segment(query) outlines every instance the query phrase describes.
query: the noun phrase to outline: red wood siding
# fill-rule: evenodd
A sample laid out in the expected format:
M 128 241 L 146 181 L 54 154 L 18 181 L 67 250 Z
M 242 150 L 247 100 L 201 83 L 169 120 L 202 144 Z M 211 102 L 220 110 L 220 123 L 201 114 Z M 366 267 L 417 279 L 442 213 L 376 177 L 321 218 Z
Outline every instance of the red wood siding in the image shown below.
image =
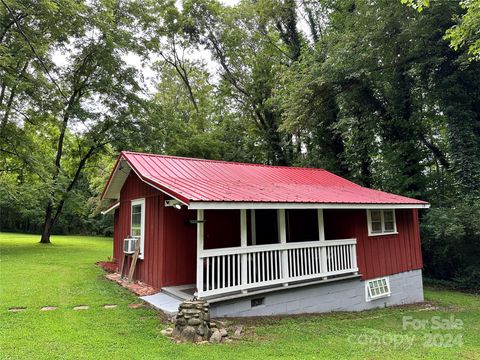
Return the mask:
M 189 220 L 196 219 L 196 211 L 190 211 L 183 207 L 181 210 L 170 207 L 165 208 L 165 224 L 164 228 L 165 248 L 163 255 L 164 257 L 165 267 L 162 286 L 167 286 L 185 284 L 193 284 L 196 280 L 196 225 L 189 224 Z
M 121 190 L 120 199 L 120 205 L 115 214 L 114 245 L 114 256 L 118 261 L 120 267 L 122 256 L 122 240 L 130 234 L 131 218 L 131 201 L 140 198 L 145 198 L 145 226 L 144 259 L 138 261 L 135 278 L 153 286 L 159 288 L 166 285 L 192 283 L 195 277 L 195 261 L 196 251 L 194 226 L 185 225 L 183 217 L 172 216 L 175 209 L 164 207 L 165 195 L 159 191 L 141 181 L 135 174 L 131 173 Z M 164 226 L 167 221 L 169 226 Z M 180 210 L 186 213 L 188 210 Z
M 418 219 L 418 213 L 416 209 L 401 209 L 395 211 L 398 234 L 390 235 L 368 236 L 368 231 L 366 210 L 324 210 L 325 235 L 326 239 L 357 238 L 357 258 L 359 270 L 363 279 L 369 279 L 416 269 L 421 269 L 423 265 L 421 253 Z

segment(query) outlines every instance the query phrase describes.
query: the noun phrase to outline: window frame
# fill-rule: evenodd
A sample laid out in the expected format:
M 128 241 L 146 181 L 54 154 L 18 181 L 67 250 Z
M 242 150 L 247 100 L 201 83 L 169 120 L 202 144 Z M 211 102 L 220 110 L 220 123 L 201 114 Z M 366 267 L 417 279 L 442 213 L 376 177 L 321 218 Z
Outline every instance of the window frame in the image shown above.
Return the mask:
M 367 218 L 368 232 L 368 236 L 376 236 L 387 235 L 398 234 L 396 222 L 396 216 L 395 209 L 367 209 Z M 381 232 L 373 232 L 372 229 L 372 219 L 371 212 L 374 211 L 378 211 L 380 212 L 381 222 Z M 391 211 L 393 215 L 393 225 L 394 227 L 392 231 L 386 231 L 385 228 L 385 218 L 384 214 L 385 212 L 389 212 Z
M 391 296 L 391 289 L 389 279 L 389 277 L 382 277 L 380 278 L 370 279 L 365 281 L 365 291 L 366 301 L 368 302 L 387 297 Z M 379 285 L 382 287 L 386 287 L 388 292 L 384 292 L 376 295 L 372 295 L 371 293 L 371 289 L 370 284 L 374 282 L 378 282 L 381 281 L 385 281 L 385 285 Z
M 139 257 L 140 259 L 144 259 L 144 253 L 145 231 L 145 198 L 141 198 L 139 199 L 131 200 L 130 213 L 130 234 L 133 238 L 132 230 L 133 220 L 133 207 L 139 205 L 141 206 L 141 210 L 140 231 L 140 252 Z

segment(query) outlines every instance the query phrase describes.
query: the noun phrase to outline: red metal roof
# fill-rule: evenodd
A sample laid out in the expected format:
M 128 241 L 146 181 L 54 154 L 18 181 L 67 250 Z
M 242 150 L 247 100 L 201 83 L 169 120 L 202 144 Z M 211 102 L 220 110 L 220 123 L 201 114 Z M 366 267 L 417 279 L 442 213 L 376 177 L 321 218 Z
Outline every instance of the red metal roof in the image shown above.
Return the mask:
M 121 152 L 119 160 L 123 158 L 143 181 L 162 190 L 187 204 L 194 202 L 262 202 L 356 204 L 403 204 L 418 205 L 427 204 L 426 202 L 410 198 L 363 187 L 322 169 L 275 166 L 219 161 L 129 152 Z M 113 172 L 101 197 L 103 197 L 114 175 Z

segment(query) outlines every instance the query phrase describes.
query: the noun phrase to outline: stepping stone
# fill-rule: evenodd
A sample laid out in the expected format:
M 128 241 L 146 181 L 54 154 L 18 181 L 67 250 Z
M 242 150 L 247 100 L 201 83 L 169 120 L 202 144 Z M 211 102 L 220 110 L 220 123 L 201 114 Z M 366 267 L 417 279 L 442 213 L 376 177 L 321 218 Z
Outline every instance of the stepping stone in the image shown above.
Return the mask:
M 89 306 L 85 305 L 79 305 L 81 306 L 77 306 L 72 309 L 74 310 L 85 310 L 89 309 Z
M 26 310 L 26 307 L 11 307 L 13 308 L 9 308 L 8 311 L 13 312 L 21 312 Z
M 130 308 L 135 309 L 142 307 L 142 304 L 136 303 L 130 303 L 132 304 L 128 304 L 129 309 Z
M 57 309 L 59 307 L 51 306 L 47 306 L 43 307 L 39 310 L 44 311 L 52 311 Z
M 112 309 L 117 308 L 118 305 L 114 304 L 108 304 L 104 305 L 104 308 L 107 309 Z

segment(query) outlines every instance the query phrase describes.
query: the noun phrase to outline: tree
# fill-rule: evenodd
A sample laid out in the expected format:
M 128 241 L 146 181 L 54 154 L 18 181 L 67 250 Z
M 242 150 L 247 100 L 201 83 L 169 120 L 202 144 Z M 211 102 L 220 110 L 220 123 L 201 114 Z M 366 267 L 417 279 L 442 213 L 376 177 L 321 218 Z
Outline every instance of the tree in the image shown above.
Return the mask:
M 218 63 L 221 82 L 218 89 L 231 99 L 233 106 L 249 117 L 256 127 L 262 146 L 266 151 L 268 163 L 285 165 L 294 162 L 293 136 L 280 130 L 282 115 L 275 96 L 276 90 L 276 77 L 287 67 L 299 59 L 303 40 L 297 29 L 295 6 L 294 1 L 275 1 L 243 2 L 234 7 L 224 7 L 213 1 L 187 1 L 184 5 L 184 30 L 190 39 L 210 51 L 214 60 Z
M 465 0 L 460 2 L 461 7 L 465 10 L 463 14 L 455 14 L 456 24 L 447 30 L 445 34 L 445 38 L 450 41 L 451 46 L 456 50 L 460 50 L 462 48 L 466 48 L 471 60 L 480 60 L 480 35 L 478 31 L 480 27 L 480 0 Z M 430 0 L 401 0 L 401 2 L 410 6 L 420 11 L 430 6 Z
M 55 131 L 51 139 L 55 144 L 51 152 L 33 166 L 42 167 L 42 180 L 47 183 L 48 191 L 46 198 L 45 212 L 41 243 L 49 243 L 51 233 L 61 214 L 67 200 L 81 177 L 88 162 L 95 158 L 112 139 L 110 134 L 118 128 L 129 127 L 132 122 L 130 118 L 140 101 L 137 94 L 140 90 L 135 77 L 136 71 L 125 63 L 122 54 L 135 49 L 134 32 L 129 4 L 96 2 L 82 3 L 67 0 L 60 8 L 53 3 L 30 7 L 28 3 L 16 2 L 9 5 L 4 2 L 5 16 L 12 18 L 13 24 L 9 29 L 12 41 L 8 47 L 12 52 L 16 48 L 24 49 L 27 59 L 22 64 L 36 64 L 31 67 L 19 65 L 29 77 L 20 73 L 32 90 L 32 97 L 29 92 L 21 93 L 22 97 L 18 97 L 15 111 L 2 125 L 2 131 L 8 126 L 19 134 L 27 134 L 22 119 L 27 118 L 31 124 L 35 124 L 34 132 L 44 126 Z M 68 18 L 60 28 L 52 21 L 55 17 Z M 65 64 L 57 64 L 52 60 L 54 56 L 62 56 Z M 4 151 L 16 152 L 5 140 L 6 145 Z M 15 81 L 9 90 L 10 96 L 15 92 Z M 34 111 L 41 108 L 41 113 L 37 116 Z M 2 138 L 6 140 L 7 136 L 2 132 Z M 45 32 L 53 37 L 44 37 Z

